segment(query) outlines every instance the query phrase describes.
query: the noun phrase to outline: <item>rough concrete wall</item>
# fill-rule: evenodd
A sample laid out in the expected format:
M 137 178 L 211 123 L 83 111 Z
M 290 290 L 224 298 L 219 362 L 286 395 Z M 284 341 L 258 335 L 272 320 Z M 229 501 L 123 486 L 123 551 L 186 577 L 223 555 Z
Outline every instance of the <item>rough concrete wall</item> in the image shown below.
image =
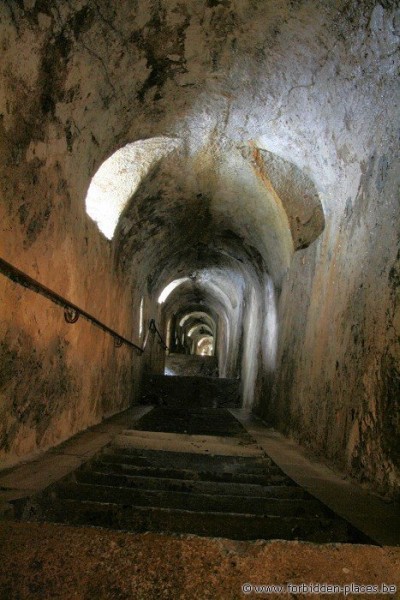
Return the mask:
M 123 274 L 115 272 L 111 246 L 84 213 L 83 204 L 72 192 L 74 182 L 66 177 L 65 166 L 71 153 L 70 142 L 53 111 L 65 72 L 63 58 L 67 49 L 60 39 L 42 54 L 36 52 L 40 34 L 36 38 L 28 28 L 17 44 L 18 22 L 8 26 L 2 19 L 3 51 L 9 62 L 3 62 L 0 126 L 0 256 L 92 314 L 125 336 L 131 339 L 133 314 L 129 307 L 133 292 L 123 286 Z M 81 319 L 74 326 L 64 323 L 63 309 L 0 276 L 0 458 L 2 467 L 9 466 L 20 459 L 53 446 L 77 432 L 128 406 L 131 399 L 140 364 L 132 359 L 132 352 L 125 347 L 114 349 L 112 338 Z M 40 55 L 44 71 L 36 82 L 35 64 Z M 6 52 L 12 42 L 16 42 L 13 52 Z M 25 79 L 16 74 L 24 70 Z M 14 68 L 13 61 L 19 61 L 19 67 Z
M 320 242 L 297 255 L 283 287 L 279 308 L 280 338 L 278 360 L 279 368 L 270 402 L 259 410 L 268 420 L 359 480 L 372 483 L 375 489 L 385 494 L 398 496 L 400 488 L 400 301 L 399 293 L 400 273 L 400 222 L 398 200 L 398 144 L 396 132 L 391 132 L 361 165 L 362 172 L 356 197 L 348 200 L 341 217 L 327 229 Z
M 62 309 L 32 292 L 0 276 L 0 301 L 1 309 L 0 332 L 0 454 L 2 467 L 9 465 L 21 458 L 58 443 L 79 431 L 128 406 L 132 398 L 134 382 L 139 376 L 140 362 L 127 347 L 114 348 L 112 338 L 82 319 L 72 326 L 65 323 Z M 72 201 L 60 166 L 26 158 L 23 148 L 19 146 L 20 155 L 16 155 L 19 142 L 18 131 L 9 131 L 1 139 L 2 160 L 0 178 L 1 192 L 0 213 L 1 230 L 0 255 L 8 261 L 90 313 L 128 338 L 132 337 L 134 315 L 130 307 L 133 291 L 123 286 L 124 276 L 114 269 L 111 247 L 85 215 L 82 207 Z
M 62 308 L 1 276 L 0 287 L 1 318 L 0 323 L 0 416 L 0 454 L 2 467 L 14 463 L 18 458 L 57 444 L 75 433 L 128 406 L 132 399 L 133 382 L 140 374 L 133 369 L 134 362 L 138 368 L 140 359 L 134 359 L 132 351 L 125 346 L 115 348 L 111 337 L 81 318 L 75 325 L 69 325 L 64 321 Z M 129 309 L 129 297 L 101 263 L 102 254 L 93 249 L 79 257 L 74 253 L 71 239 L 68 251 L 64 244 L 64 225 L 54 229 L 53 236 L 44 236 L 26 255 L 17 244 L 7 244 L 17 234 L 14 227 L 9 236 L 2 234 L 1 255 L 45 284 L 106 323 L 125 336 L 131 338 L 132 313 Z M 50 256 L 41 251 L 45 243 L 54 248 Z M 67 262 L 70 268 L 62 267 Z

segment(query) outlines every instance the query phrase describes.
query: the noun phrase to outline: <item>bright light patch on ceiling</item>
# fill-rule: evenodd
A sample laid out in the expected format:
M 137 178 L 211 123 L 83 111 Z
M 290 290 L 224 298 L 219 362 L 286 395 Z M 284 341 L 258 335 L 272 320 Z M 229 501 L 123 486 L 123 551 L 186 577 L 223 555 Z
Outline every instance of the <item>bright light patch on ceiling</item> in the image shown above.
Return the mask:
M 139 337 L 141 337 L 143 332 L 144 318 L 144 297 L 142 297 L 141 300 L 139 310 Z
M 158 303 L 161 304 L 165 302 L 165 301 L 172 292 L 180 285 L 185 282 L 190 280 L 189 277 L 183 277 L 185 278 L 180 278 L 173 281 L 165 287 L 163 291 L 161 293 L 158 299 Z
M 187 333 L 187 334 L 190 338 L 194 333 L 197 333 L 202 330 L 204 331 L 208 331 L 209 334 L 212 334 L 210 327 L 203 323 L 198 323 L 190 328 L 190 329 Z
M 276 366 L 277 349 L 278 339 L 278 317 L 274 287 L 270 279 L 267 281 L 265 298 L 266 300 L 266 318 L 263 327 L 263 350 L 265 365 L 269 370 L 273 371 Z
M 188 336 L 192 336 L 193 333 L 199 329 L 199 327 L 200 327 L 201 329 L 201 325 L 199 326 L 199 325 L 196 325 L 194 326 L 189 330 L 187 334 Z
M 181 328 L 187 320 L 191 318 L 192 314 L 189 314 L 185 316 L 180 320 L 179 325 Z
M 174 138 L 156 137 L 145 140 L 140 140 L 129 144 L 118 150 L 102 164 L 92 179 L 86 198 L 86 212 L 97 224 L 99 228 L 108 239 L 112 239 L 120 216 L 129 200 L 138 188 L 140 183 L 154 165 L 162 158 L 170 153 L 180 145 L 180 141 Z
M 179 322 L 179 326 L 182 327 L 187 320 L 191 318 L 198 318 L 205 317 L 213 322 L 215 321 L 207 314 L 209 313 L 207 313 L 196 311 L 194 312 L 189 313 L 183 317 L 182 318 Z

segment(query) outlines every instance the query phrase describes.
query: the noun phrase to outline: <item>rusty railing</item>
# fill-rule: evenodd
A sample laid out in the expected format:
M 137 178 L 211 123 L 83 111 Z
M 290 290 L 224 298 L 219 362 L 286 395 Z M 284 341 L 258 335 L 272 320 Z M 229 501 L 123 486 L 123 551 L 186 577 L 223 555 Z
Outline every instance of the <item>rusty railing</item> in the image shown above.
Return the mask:
M 125 345 L 135 350 L 137 354 L 141 356 L 144 352 L 147 345 L 150 333 L 158 335 L 159 343 L 164 350 L 169 350 L 158 329 L 154 319 L 150 320 L 143 345 L 139 346 L 103 323 L 89 313 L 26 274 L 15 267 L 0 257 L 0 273 L 14 282 L 39 294 L 45 297 L 54 303 L 64 308 L 64 318 L 67 323 L 72 324 L 77 322 L 80 317 L 85 319 L 108 334 L 113 337 L 115 347 L 119 347 Z

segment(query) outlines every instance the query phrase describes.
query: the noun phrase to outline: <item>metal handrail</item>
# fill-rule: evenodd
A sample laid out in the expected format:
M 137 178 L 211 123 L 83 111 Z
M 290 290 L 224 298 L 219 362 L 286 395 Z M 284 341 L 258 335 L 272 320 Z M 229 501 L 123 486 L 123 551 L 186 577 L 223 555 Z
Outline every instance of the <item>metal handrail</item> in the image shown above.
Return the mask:
M 80 316 L 87 320 L 113 337 L 115 347 L 119 347 L 124 344 L 134 349 L 139 356 L 144 353 L 146 347 L 149 332 L 157 333 L 161 344 L 164 350 L 168 349 L 157 327 L 154 319 L 150 320 L 147 334 L 143 346 L 141 347 L 126 338 L 100 321 L 95 317 L 89 313 L 29 276 L 0 257 L 0 273 L 14 282 L 35 292 L 42 295 L 56 304 L 64 308 L 64 318 L 68 324 L 76 323 Z
M 151 319 L 149 323 L 149 328 L 148 330 L 153 332 L 157 334 L 158 336 L 160 345 L 162 346 L 164 350 L 169 350 L 169 349 L 164 340 L 160 332 L 157 327 L 156 323 L 154 319 Z

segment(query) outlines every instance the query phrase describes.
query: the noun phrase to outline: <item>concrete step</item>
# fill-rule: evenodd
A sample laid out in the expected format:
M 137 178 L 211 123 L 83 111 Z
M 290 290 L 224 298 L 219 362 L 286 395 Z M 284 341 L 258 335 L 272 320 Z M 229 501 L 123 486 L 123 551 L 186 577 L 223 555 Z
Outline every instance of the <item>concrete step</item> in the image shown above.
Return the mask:
M 196 442 L 227 446 L 232 448 L 243 447 L 256 448 L 254 441 L 251 437 L 247 436 L 239 437 L 232 437 L 221 435 L 196 434 L 178 433 L 167 432 L 163 431 L 157 432 L 150 430 L 139 430 L 133 428 L 129 429 L 125 429 L 114 439 L 118 439 L 119 436 L 135 438 L 136 439 L 154 439 L 166 441 L 171 441 L 184 442 L 190 440 Z
M 49 521 L 76 525 L 95 526 L 135 532 L 153 531 L 180 534 L 194 534 L 202 536 L 222 537 L 239 540 L 272 539 L 301 540 L 320 543 L 333 542 L 339 543 L 363 541 L 363 536 L 356 531 L 345 521 L 315 517 L 299 517 L 265 516 L 240 513 L 196 512 L 186 510 L 166 508 L 142 507 L 120 504 L 73 500 L 58 498 L 52 502 L 47 499 L 40 498 L 25 506 L 23 518 L 29 521 Z
M 194 435 L 218 435 L 226 437 L 239 437 L 243 439 L 252 440 L 241 423 L 232 416 L 232 414 L 225 409 L 209 409 L 196 407 L 188 411 L 187 409 L 178 407 L 170 408 L 157 406 L 141 418 L 139 423 L 135 423 L 135 430 L 150 430 L 156 432 L 184 433 Z
M 268 474 L 264 471 L 260 474 L 256 474 L 244 472 L 231 472 L 227 471 L 213 472 L 212 470 L 202 471 L 191 469 L 168 467 L 154 467 L 138 466 L 134 464 L 130 464 L 131 457 L 127 457 L 122 461 L 120 456 L 106 455 L 101 455 L 93 465 L 94 470 L 105 472 L 109 472 L 156 477 L 164 478 L 201 480 L 206 481 L 215 481 L 241 483 L 247 483 L 263 485 L 294 485 L 294 482 L 282 474 Z
M 74 482 L 83 483 L 140 489 L 173 491 L 214 495 L 223 495 L 245 497 L 258 497 L 278 499 L 313 499 L 310 495 L 300 487 L 295 485 L 267 485 L 263 486 L 255 484 L 214 481 L 205 481 L 190 479 L 177 479 L 112 473 L 106 468 L 107 472 L 79 469 L 74 473 Z
M 162 450 L 173 452 L 205 454 L 233 455 L 242 456 L 260 456 L 264 455 L 263 451 L 254 444 L 245 441 L 229 438 L 210 436 L 191 435 L 181 434 L 145 432 L 136 432 L 132 430 L 119 435 L 113 440 L 113 445 L 123 448 L 134 448 Z
M 268 458 L 261 455 L 256 457 L 189 453 L 152 450 L 146 450 L 134 448 L 123 448 L 112 446 L 105 449 L 101 456 L 104 457 L 114 456 L 127 464 L 133 464 L 139 466 L 168 467 L 190 469 L 196 469 L 200 471 L 227 472 L 268 473 L 282 474 L 282 471 Z
M 141 403 L 146 404 L 152 404 L 171 407 L 180 407 L 188 409 L 201 407 L 214 408 L 222 407 L 225 408 L 232 408 L 239 407 L 240 403 L 240 381 L 235 379 L 226 379 L 211 377 L 181 376 L 170 377 L 163 375 L 149 375 L 144 378 L 142 385 L 142 394 Z
M 127 505 L 177 509 L 202 512 L 245 513 L 256 515 L 262 515 L 290 517 L 302 517 L 304 516 L 333 518 L 332 513 L 316 500 L 269 498 L 254 496 L 247 496 L 241 497 L 235 496 L 181 492 L 143 489 L 139 490 L 126 487 L 120 487 L 82 483 L 65 483 L 57 486 L 53 489 L 50 496 L 52 500 L 58 498 L 75 500 Z
M 164 374 L 171 376 L 179 376 L 218 377 L 218 361 L 216 356 L 206 356 L 190 355 L 175 353 L 171 353 L 166 356 Z
M 160 457 L 165 456 L 172 460 L 178 456 L 184 455 L 186 460 L 213 460 L 237 463 L 249 463 L 261 461 L 267 465 L 275 465 L 271 458 L 261 449 L 257 447 L 257 451 L 253 455 L 241 454 L 220 454 L 212 452 L 199 453 L 170 451 L 165 450 L 137 448 L 133 446 L 128 446 L 122 447 L 113 443 L 103 448 L 103 454 L 118 452 L 122 451 L 127 454 L 139 456 Z

